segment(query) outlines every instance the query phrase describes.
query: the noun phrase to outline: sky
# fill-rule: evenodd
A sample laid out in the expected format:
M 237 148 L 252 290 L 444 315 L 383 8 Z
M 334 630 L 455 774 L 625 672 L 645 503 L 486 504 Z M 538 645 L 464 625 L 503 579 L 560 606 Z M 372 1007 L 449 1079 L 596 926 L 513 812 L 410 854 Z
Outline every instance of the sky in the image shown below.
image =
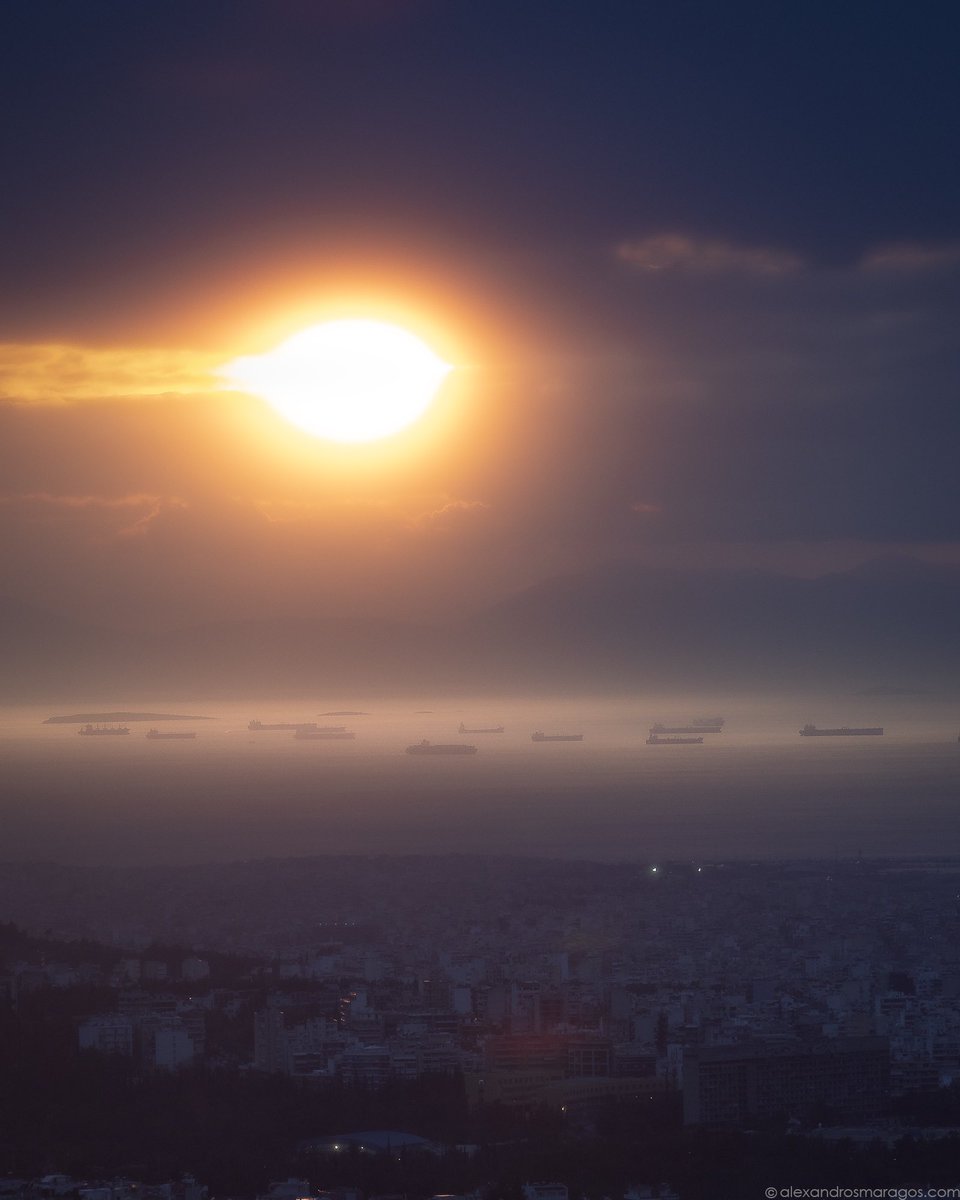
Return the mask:
M 5 596 L 94 622 L 160 629 L 221 617 L 366 615 L 431 620 L 478 609 L 546 579 L 619 561 L 678 567 L 748 567 L 813 577 L 893 553 L 960 564 L 958 379 L 960 375 L 960 13 L 953 3 L 847 5 L 553 0 L 169 0 L 165 2 L 8 0 L 0 43 L 2 189 L 0 193 L 0 546 Z M 337 317 L 377 317 L 417 332 L 454 368 L 423 421 L 384 442 L 349 448 L 306 436 L 255 397 L 230 390 L 215 371 L 235 356 L 262 353 L 309 324 Z

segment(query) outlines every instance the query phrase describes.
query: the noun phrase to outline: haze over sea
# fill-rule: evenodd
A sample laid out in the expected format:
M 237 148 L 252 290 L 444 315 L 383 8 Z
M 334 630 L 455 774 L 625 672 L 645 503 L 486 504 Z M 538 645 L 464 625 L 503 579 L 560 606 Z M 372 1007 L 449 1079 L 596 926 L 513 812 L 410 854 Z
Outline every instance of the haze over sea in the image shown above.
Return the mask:
M 481 699 L 422 697 L 206 702 L 151 698 L 106 705 L 0 708 L 1 860 L 101 864 L 178 864 L 290 855 L 484 853 L 620 861 L 960 855 L 960 754 L 957 700 L 935 695 L 831 695 L 729 697 L 714 695 Z M 129 737 L 80 738 L 75 725 L 44 725 L 50 714 L 112 710 L 198 714 L 213 720 L 171 722 L 164 728 L 197 730 L 196 740 L 147 741 L 148 723 L 131 723 Z M 723 714 L 725 729 L 698 746 L 646 746 L 649 725 Z M 355 742 L 297 742 L 288 732 L 248 732 L 250 719 L 344 724 L 357 732 Z M 403 754 L 404 746 L 421 739 L 474 742 L 481 752 L 466 758 L 418 758 Z M 883 725 L 883 738 L 802 739 L 797 732 L 806 721 L 824 725 Z M 581 743 L 531 743 L 532 730 L 584 733 Z M 504 724 L 504 734 L 457 735 L 459 722 L 469 726 Z M 362 717 L 319 716 L 340 708 L 365 711 Z

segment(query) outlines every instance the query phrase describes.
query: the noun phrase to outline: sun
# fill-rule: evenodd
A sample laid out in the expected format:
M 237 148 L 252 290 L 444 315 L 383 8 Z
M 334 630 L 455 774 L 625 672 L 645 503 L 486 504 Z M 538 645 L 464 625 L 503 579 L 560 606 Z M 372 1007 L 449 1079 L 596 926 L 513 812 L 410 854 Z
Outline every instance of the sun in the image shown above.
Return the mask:
M 218 374 L 239 389 L 261 397 L 290 422 L 314 436 L 345 443 L 363 443 L 387 437 L 409 426 L 425 413 L 452 367 L 440 359 L 419 337 L 397 326 L 366 319 L 351 319 L 326 322 L 300 331 L 266 354 L 236 358 L 218 369 Z

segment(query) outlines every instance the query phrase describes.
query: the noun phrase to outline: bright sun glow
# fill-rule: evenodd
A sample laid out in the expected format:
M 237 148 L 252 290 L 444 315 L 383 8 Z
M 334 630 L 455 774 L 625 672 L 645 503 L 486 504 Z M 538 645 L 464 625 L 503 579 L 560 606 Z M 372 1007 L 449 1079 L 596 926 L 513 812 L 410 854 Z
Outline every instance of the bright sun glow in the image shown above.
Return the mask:
M 314 435 L 341 442 L 361 443 L 389 436 L 411 424 L 425 412 L 451 368 L 414 334 L 394 326 L 367 319 L 332 321 L 301 331 L 265 355 L 240 357 L 224 365 L 218 373 L 236 387 L 264 398 L 274 409 L 298 427 Z

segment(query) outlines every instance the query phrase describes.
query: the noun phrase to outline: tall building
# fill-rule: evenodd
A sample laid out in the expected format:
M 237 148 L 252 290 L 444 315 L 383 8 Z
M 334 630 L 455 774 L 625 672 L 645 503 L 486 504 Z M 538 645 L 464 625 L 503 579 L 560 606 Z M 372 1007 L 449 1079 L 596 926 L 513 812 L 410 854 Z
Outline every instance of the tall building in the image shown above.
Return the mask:
M 154 1037 L 154 1060 L 156 1068 L 164 1070 L 175 1070 L 192 1065 L 195 1058 L 195 1048 L 192 1039 L 184 1028 L 171 1027 L 157 1030 Z
M 133 1023 L 127 1018 L 110 1014 L 91 1017 L 81 1022 L 78 1028 L 78 1043 L 80 1049 L 93 1049 L 101 1053 L 111 1053 L 132 1056 L 134 1048 L 134 1036 Z
M 288 1069 L 288 1055 L 283 1011 L 276 1008 L 268 1008 L 255 1013 L 254 1020 L 254 1065 L 257 1070 L 271 1073 L 284 1072 Z
M 868 1120 L 880 1115 L 889 1092 L 890 1061 L 888 1040 L 879 1036 L 771 1044 L 759 1042 L 697 1047 L 685 1051 L 683 1069 L 684 1123 L 714 1127 L 736 1127 L 779 1117 L 813 1120 L 829 1117 L 847 1121 Z

